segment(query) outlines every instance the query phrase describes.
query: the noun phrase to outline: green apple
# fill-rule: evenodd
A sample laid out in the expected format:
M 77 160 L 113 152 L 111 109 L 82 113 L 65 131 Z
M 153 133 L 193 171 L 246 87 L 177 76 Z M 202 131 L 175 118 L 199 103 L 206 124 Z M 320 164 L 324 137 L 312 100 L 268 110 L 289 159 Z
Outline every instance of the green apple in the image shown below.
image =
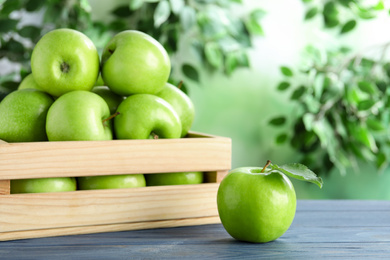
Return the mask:
M 97 94 L 103 98 L 106 102 L 108 105 L 110 110 L 110 114 L 114 114 L 116 111 L 119 105 L 124 99 L 126 97 L 118 95 L 110 90 L 107 86 L 95 86 L 92 90 L 92 92 Z
M 100 73 L 99 74 L 99 75 L 94 85 L 95 86 L 105 86 L 105 84 Z
M 150 36 L 142 32 L 133 30 L 126 30 L 115 35 L 104 48 L 102 56 L 101 67 L 102 77 L 105 83 L 111 90 L 120 95 L 126 96 L 134 94 L 142 94 L 140 93 L 152 94 L 156 93 L 162 89 L 167 81 L 170 74 L 171 68 L 170 58 L 162 45 L 156 40 Z
M 232 170 L 225 177 L 220 184 L 217 195 L 217 203 L 219 216 L 224 227 L 229 234 L 234 238 L 238 240 L 256 243 L 263 243 L 275 240 L 285 233 L 290 226 L 294 218 L 296 209 L 296 196 L 294 188 L 290 180 L 285 174 L 295 178 L 312 182 L 322 187 L 322 180 L 306 167 L 300 164 L 289 164 L 280 167 L 272 164 L 269 160 L 264 168 L 252 167 L 243 167 Z
M 180 138 L 181 132 L 181 123 L 179 117 L 170 104 L 161 98 L 154 95 L 146 94 L 136 94 L 126 98 L 119 106 L 117 110 L 118 115 L 114 119 L 114 126 L 115 134 L 118 139 L 148 139 L 151 135 L 155 135 L 161 138 Z
M 22 81 L 18 87 L 18 90 L 25 89 L 34 89 L 41 90 L 41 89 L 35 81 L 32 74 L 31 73 L 25 77 Z
M 156 95 L 162 98 L 172 105 L 179 117 L 182 125 L 182 130 L 181 137 L 186 136 L 191 127 L 194 120 L 195 115 L 195 111 L 194 106 L 190 98 L 182 91 L 177 87 L 169 83 L 166 83 L 163 89 L 159 92 Z
M 31 58 L 31 68 L 34 79 L 41 89 L 54 96 L 59 96 L 65 93 L 75 90 L 83 90 L 90 91 L 94 85 L 99 75 L 99 56 L 96 48 L 91 40 L 81 32 L 71 29 L 62 28 L 53 30 L 44 35 L 37 43 L 33 50 Z
M 199 184 L 204 182 L 203 181 L 203 172 L 175 172 L 171 173 L 167 173 L 149 174 L 145 174 L 145 177 L 147 186 L 173 185 Z
M 106 189 L 132 188 L 139 187 L 146 187 L 145 179 L 143 174 L 127 174 L 125 175 L 113 175 L 101 176 L 79 177 L 77 179 L 78 190 L 85 190 Z
M 49 141 L 67 141 L 110 140 L 112 139 L 112 124 L 110 119 L 110 112 L 107 104 L 102 97 L 92 92 L 79 90 L 80 91 L 73 91 L 60 96 L 52 105 L 47 113 L 46 130 Z
M 45 127 L 47 113 L 53 102 L 53 98 L 46 93 L 35 89 L 21 89 L 23 90 L 18 90 L 11 93 L 4 98 L 0 104 L 0 139 L 1 139 L 7 142 L 23 142 L 42 141 L 46 141 L 47 137 Z
M 56 192 L 73 191 L 77 190 L 76 179 L 72 177 L 59 177 L 57 178 L 49 178 L 29 179 L 25 179 L 11 180 L 11 194 L 24 193 L 39 193 Z

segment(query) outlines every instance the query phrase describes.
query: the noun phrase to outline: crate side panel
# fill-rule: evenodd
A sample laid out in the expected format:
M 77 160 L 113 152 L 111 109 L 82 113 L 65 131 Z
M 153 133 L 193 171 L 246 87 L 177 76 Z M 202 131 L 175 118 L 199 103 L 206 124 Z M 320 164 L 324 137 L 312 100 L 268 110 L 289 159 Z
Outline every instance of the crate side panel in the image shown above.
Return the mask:
M 187 171 L 209 171 L 229 169 L 231 164 L 231 140 L 227 138 L 181 138 L 183 139 L 139 140 L 89 141 L 79 142 L 50 142 L 28 143 L 17 143 L 0 145 L 0 180 L 32 178 L 78 176 L 88 176 L 114 174 L 151 173 Z
M 213 216 L 217 215 L 216 197 L 218 184 L 211 183 L 209 184 L 166 186 L 110 190 L 79 191 L 73 192 L 30 194 L 13 194 L 0 196 L 0 232 L 16 231 L 77 226 L 108 224 L 175 219 Z
M 189 218 L 181 219 L 177 219 L 157 221 L 138 222 L 130 223 L 110 224 L 102 225 L 82 226 L 59 228 L 48 229 L 30 230 L 24 231 L 6 232 L 0 233 L 0 241 L 4 241 L 11 240 L 31 238 L 50 237 L 57 236 L 74 235 L 96 233 L 111 232 L 146 229 L 163 228 L 186 226 L 202 225 L 209 224 L 215 224 L 220 223 L 219 216 L 210 216 L 212 217 Z

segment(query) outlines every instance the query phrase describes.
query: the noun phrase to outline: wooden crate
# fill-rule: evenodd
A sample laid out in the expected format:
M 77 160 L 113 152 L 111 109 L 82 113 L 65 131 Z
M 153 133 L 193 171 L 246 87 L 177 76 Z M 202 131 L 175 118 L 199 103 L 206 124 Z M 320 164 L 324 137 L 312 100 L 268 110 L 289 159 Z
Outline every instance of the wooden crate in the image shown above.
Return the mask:
M 28 238 L 116 231 L 219 223 L 216 201 L 216 195 L 219 183 L 231 167 L 231 139 L 192 132 L 186 138 L 176 139 L 139 140 L 85 141 L 14 143 L 0 142 L 0 241 Z M 194 185 L 161 186 L 137 188 L 26 194 L 10 194 L 10 180 L 15 179 L 54 177 L 68 177 L 122 174 L 178 172 L 183 171 L 204 171 L 206 176 L 205 183 Z

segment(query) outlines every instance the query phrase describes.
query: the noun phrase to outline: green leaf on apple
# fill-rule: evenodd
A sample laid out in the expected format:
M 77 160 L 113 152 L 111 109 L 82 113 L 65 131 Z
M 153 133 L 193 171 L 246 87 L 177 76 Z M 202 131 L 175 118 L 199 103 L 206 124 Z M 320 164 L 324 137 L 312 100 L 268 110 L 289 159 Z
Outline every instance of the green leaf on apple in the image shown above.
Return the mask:
M 282 173 L 288 176 L 296 179 L 301 180 L 307 181 L 318 185 L 321 189 L 322 188 L 323 182 L 321 177 L 319 177 L 305 165 L 297 163 L 290 163 L 292 164 L 287 164 L 280 166 L 279 166 L 275 164 L 270 164 L 271 170 L 272 171 L 277 171 Z

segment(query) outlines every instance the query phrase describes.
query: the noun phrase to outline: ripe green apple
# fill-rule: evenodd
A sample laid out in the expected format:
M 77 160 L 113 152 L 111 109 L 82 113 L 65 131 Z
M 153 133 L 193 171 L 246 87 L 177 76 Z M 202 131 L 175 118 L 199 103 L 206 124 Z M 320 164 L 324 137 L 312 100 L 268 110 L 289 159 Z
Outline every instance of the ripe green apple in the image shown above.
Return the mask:
M 114 126 L 115 134 L 118 139 L 147 139 L 152 135 L 156 135 L 160 138 L 180 138 L 181 132 L 181 123 L 179 117 L 170 104 L 161 98 L 154 95 L 146 94 L 136 94 L 126 98 L 119 106 L 117 110 L 118 115 L 114 119 Z
M 238 240 L 250 242 L 261 243 L 268 242 L 276 239 L 286 232 L 294 219 L 296 207 L 296 197 L 294 188 L 291 182 L 285 175 L 278 172 L 262 172 L 262 168 L 252 167 L 242 167 L 231 171 L 222 181 L 218 190 L 217 197 L 217 202 L 219 214 L 222 223 L 227 232 L 234 238 Z
M 177 87 L 169 83 L 166 83 L 163 89 L 159 92 L 156 95 L 162 98 L 172 105 L 179 117 L 182 125 L 182 130 L 181 137 L 186 136 L 191 127 L 194 120 L 195 115 L 195 111 L 194 106 L 190 98 L 182 91 Z
M 170 74 L 171 68 L 170 58 L 162 45 L 156 40 L 150 36 L 142 32 L 133 30 L 127 30 L 117 34 L 108 42 L 103 51 L 101 65 L 102 78 L 106 85 L 114 92 L 120 95 L 127 96 L 133 94 L 139 94 L 141 93 L 152 94 L 156 93 L 162 89 L 167 81 Z
M 119 105 L 124 99 L 126 97 L 118 95 L 110 90 L 107 86 L 95 86 L 91 91 L 94 93 L 98 94 L 100 96 L 105 100 L 108 105 L 110 110 L 110 114 L 114 114 L 116 111 Z
M 46 141 L 47 137 L 45 127 L 47 113 L 50 107 L 53 103 L 53 98 L 46 93 L 35 89 L 21 89 L 23 90 L 18 90 L 11 93 L 4 98 L 0 104 L 0 139 L 1 139 L 7 142 L 23 142 Z
M 81 32 L 71 29 L 62 28 L 53 30 L 44 35 L 37 43 L 33 50 L 31 58 L 31 68 L 34 79 L 41 89 L 54 96 L 59 96 L 65 93 L 75 90 L 83 90 L 90 91 L 94 85 L 99 75 L 99 56 L 96 48 L 91 40 Z
M 174 172 L 170 173 L 166 173 L 150 174 L 145 174 L 145 177 L 147 186 L 173 185 L 199 184 L 204 182 L 203 181 L 203 172 Z
M 222 223 L 227 232 L 234 238 L 238 240 L 257 243 L 265 243 L 276 239 L 285 233 L 290 226 L 294 218 L 296 207 L 296 197 L 294 188 L 291 182 L 287 176 L 317 184 L 321 189 L 323 184 L 322 179 L 304 165 L 295 163 L 279 166 L 268 161 L 264 168 L 252 167 L 243 167 L 232 170 L 221 182 L 218 190 L 217 197 L 218 212 Z
M 59 177 L 57 178 L 49 178 L 29 179 L 25 179 L 11 180 L 11 194 L 24 193 L 39 193 L 54 192 L 75 191 L 77 188 L 76 179 L 72 177 Z
M 142 187 L 146 187 L 145 179 L 143 174 L 127 174 L 125 175 L 113 175 L 101 176 L 79 177 L 77 179 L 78 189 L 81 190 L 110 189 L 129 188 Z
M 32 74 L 31 73 L 25 77 L 22 81 L 18 87 L 18 90 L 25 89 L 34 89 L 41 90 L 41 89 L 35 81 Z
M 46 130 L 49 141 L 67 141 L 110 140 L 112 139 L 112 125 L 111 120 L 107 120 L 110 116 L 109 107 L 102 97 L 92 92 L 79 90 L 80 91 L 75 91 L 69 92 L 61 96 L 53 103 L 48 112 L 46 122 Z

